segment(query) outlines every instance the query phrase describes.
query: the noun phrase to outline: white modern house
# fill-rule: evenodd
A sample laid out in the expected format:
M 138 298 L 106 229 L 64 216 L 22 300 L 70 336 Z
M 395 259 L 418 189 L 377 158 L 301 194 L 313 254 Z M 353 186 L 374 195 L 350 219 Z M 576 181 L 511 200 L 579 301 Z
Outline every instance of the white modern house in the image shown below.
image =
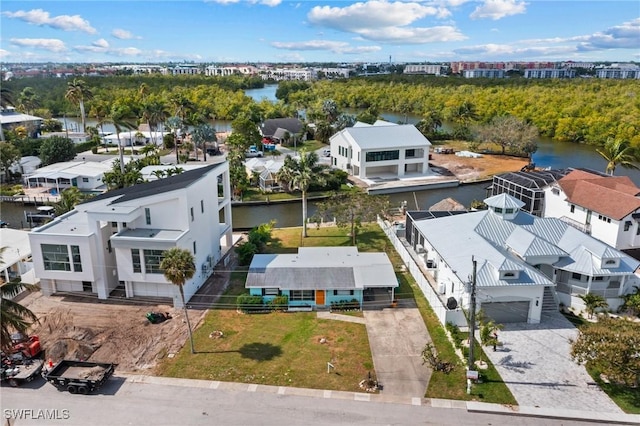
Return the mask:
M 604 296 L 614 312 L 623 302 L 621 296 L 630 293 L 637 282 L 634 273 L 640 262 L 555 218 L 540 218 L 520 210 L 524 203 L 505 193 L 485 199 L 488 210 L 467 213 L 424 217 L 423 212 L 407 212 L 406 238 L 422 274 L 427 275 L 435 293 L 448 311 L 438 318 L 444 323 L 452 322 L 458 325 L 466 325 L 466 321 L 459 308 L 469 309 L 473 277 L 473 259 L 476 263 L 476 307 L 483 310 L 487 316 L 499 323 L 520 322 L 539 323 L 547 311 L 556 311 L 560 302 L 568 307 L 585 308 L 579 295 L 594 293 Z
M 352 127 L 346 128 L 335 134 L 330 138 L 331 160 L 333 166 L 361 179 L 385 178 L 420 177 L 428 175 L 429 169 L 428 163 L 429 157 L 430 141 L 420 133 L 414 125 L 407 124 L 399 125 L 380 120 L 371 125 L 359 122 Z
M 574 170 L 545 189 L 544 200 L 544 217 L 554 217 L 560 219 L 605 243 L 619 250 L 624 250 L 640 248 L 640 189 L 627 176 L 606 176 L 581 170 Z
M 214 267 L 232 245 L 232 222 L 228 162 L 196 169 L 163 179 L 105 193 L 77 206 L 74 210 L 31 232 L 30 237 L 34 267 L 44 295 L 62 292 L 83 292 L 96 295 L 101 299 L 107 299 L 116 288 L 123 290 L 126 297 L 152 296 L 172 298 L 174 306 L 181 306 L 178 287 L 167 281 L 159 267 L 165 250 L 175 247 L 183 248 L 192 252 L 196 261 L 196 274 L 184 284 L 185 299 L 189 300 L 212 273 Z

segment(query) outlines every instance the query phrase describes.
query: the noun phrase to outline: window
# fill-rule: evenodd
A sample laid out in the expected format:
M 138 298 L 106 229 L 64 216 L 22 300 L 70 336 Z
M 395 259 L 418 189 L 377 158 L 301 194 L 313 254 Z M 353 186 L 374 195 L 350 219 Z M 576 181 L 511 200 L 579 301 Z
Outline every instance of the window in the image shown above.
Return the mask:
M 366 161 L 369 162 L 385 161 L 394 160 L 399 160 L 399 150 L 392 150 L 390 151 L 374 151 L 366 153 Z
M 143 250 L 144 258 L 145 269 L 146 273 L 157 274 L 162 274 L 162 270 L 160 268 L 160 264 L 163 258 L 163 250 Z
M 555 188 L 552 188 L 551 192 L 555 195 L 559 195 L 560 191 L 559 193 L 559 189 Z
M 414 149 L 407 149 L 405 152 L 405 158 L 414 158 L 416 155 L 416 150 Z
M 193 253 L 195 256 L 196 252 L 196 241 L 194 241 L 193 244 Z
M 512 214 L 514 213 L 514 209 L 512 208 L 506 208 L 505 211 L 506 214 Z
M 573 213 L 575 212 L 575 205 L 571 204 L 573 205 L 570 205 L 570 212 Z
M 79 246 L 75 245 L 71 245 L 71 251 L 73 264 L 73 268 L 74 272 L 82 272 L 82 264 Z
M 315 294 L 313 290 L 291 290 L 290 293 L 289 300 L 292 301 L 314 301 L 315 299 Z
M 579 280 L 583 279 L 582 278 L 582 275 L 579 273 L 574 273 L 576 272 L 572 273 L 572 279 Z
M 262 289 L 262 295 L 265 296 L 279 296 L 280 294 L 280 290 L 277 288 L 266 288 Z
M 624 232 L 629 231 L 629 228 L 630 230 L 632 224 L 631 221 L 626 221 L 624 225 Z
M 141 265 L 140 250 L 138 249 L 131 249 L 132 262 L 133 270 L 134 273 L 140 273 L 142 272 Z
M 151 225 L 151 219 L 150 208 L 145 208 L 145 215 L 146 223 L 147 225 Z
M 603 281 L 604 279 L 604 277 L 602 276 L 594 276 L 593 279 L 593 281 Z
M 44 269 L 54 271 L 71 271 L 71 267 L 67 245 L 46 244 L 42 244 L 41 248 L 44 264 Z
M 334 296 L 350 296 L 354 295 L 354 290 L 334 290 L 333 292 Z
M 503 211 L 504 210 L 500 207 L 495 207 L 494 209 L 495 213 L 502 213 Z
M 201 209 L 201 213 L 204 213 L 204 202 L 202 199 L 200 202 Z
M 82 178 L 82 181 L 86 183 L 90 182 L 89 181 L 89 178 Z
M 609 259 L 605 261 L 605 265 L 615 265 L 616 263 L 616 261 L 612 259 Z
M 194 210 L 192 206 L 190 209 L 191 222 L 192 221 L 193 223 L 194 219 Z
M 504 278 L 513 278 L 515 277 L 515 273 L 511 272 L 504 272 L 503 277 Z

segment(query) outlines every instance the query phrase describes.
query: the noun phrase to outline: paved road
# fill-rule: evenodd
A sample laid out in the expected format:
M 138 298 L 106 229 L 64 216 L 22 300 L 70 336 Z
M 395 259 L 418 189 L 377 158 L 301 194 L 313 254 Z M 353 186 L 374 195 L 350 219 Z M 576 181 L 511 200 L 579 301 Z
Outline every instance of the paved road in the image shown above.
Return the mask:
M 375 369 L 378 381 L 383 385 L 382 393 L 386 395 L 397 395 L 422 398 L 425 394 L 431 373 L 428 367 L 422 363 L 421 353 L 426 343 L 431 340 L 423 320 L 417 308 L 386 308 L 381 310 L 364 310 L 364 316 Z
M 126 379 L 119 377 L 111 378 L 98 394 L 85 396 L 59 392 L 51 385 L 40 379 L 20 388 L 2 388 L 2 414 L 4 419 L 12 415 L 21 418 L 15 421 L 15 426 L 32 425 L 151 425 L 155 426 L 172 425 L 350 425 L 489 425 L 493 424 L 526 425 L 576 425 L 584 423 L 548 419 L 468 412 L 462 402 L 451 408 L 451 401 L 405 400 L 401 402 L 383 402 L 376 400 L 377 395 L 370 395 L 307 389 L 285 388 L 242 384 L 133 376 Z M 54 416 L 47 420 L 39 416 Z

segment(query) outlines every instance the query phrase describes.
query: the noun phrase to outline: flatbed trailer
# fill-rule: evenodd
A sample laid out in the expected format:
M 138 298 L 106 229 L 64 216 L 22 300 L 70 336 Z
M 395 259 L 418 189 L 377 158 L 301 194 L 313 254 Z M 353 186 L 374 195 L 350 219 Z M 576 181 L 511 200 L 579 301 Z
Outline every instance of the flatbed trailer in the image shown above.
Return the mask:
M 114 372 L 116 364 L 69 360 L 62 360 L 43 375 L 46 380 L 55 386 L 60 391 L 68 391 L 69 393 L 86 395 L 100 388 Z
M 35 358 L 33 359 L 26 359 L 18 363 L 15 363 L 10 365 L 3 363 L 0 373 L 2 380 L 7 382 L 11 387 L 16 387 L 23 383 L 29 382 L 40 375 L 42 371 L 44 363 L 44 359 Z

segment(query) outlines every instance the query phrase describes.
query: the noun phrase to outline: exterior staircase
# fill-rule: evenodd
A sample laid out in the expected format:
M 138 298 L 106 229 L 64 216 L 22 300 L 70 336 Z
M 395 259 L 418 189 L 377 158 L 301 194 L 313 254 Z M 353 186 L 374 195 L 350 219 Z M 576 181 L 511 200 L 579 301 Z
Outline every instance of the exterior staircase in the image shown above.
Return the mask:
M 554 312 L 558 311 L 558 303 L 555 296 L 555 292 L 552 287 L 546 286 L 544 289 L 542 304 L 542 312 Z

